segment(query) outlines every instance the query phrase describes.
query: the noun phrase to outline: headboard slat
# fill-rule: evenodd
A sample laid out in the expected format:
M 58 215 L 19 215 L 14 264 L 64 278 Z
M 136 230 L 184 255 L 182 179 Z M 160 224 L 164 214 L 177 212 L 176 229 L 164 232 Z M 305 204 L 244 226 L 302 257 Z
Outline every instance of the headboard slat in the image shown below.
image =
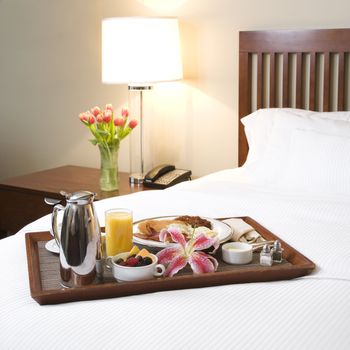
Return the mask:
M 252 94 L 251 89 L 251 70 L 248 68 L 251 67 L 251 56 L 246 54 L 240 53 L 239 57 L 239 61 L 240 69 L 245 73 L 239 75 L 239 85 L 240 99 L 241 103 L 239 103 L 239 115 L 244 116 L 249 114 L 251 110 L 251 102 L 249 98 Z M 239 131 L 239 142 L 238 146 L 239 150 L 242 150 L 242 154 L 246 154 L 247 156 L 248 150 L 248 144 L 245 135 L 243 126 L 240 122 Z M 242 161 L 239 159 L 239 163 Z
M 323 84 L 323 111 L 329 111 L 330 109 L 330 59 L 330 52 L 325 52 L 324 55 L 323 67 L 324 71 Z
M 340 110 L 344 110 L 345 105 L 344 103 L 344 99 L 345 93 L 344 95 L 345 85 L 345 78 L 344 80 L 345 70 L 344 66 L 345 64 L 345 53 L 339 53 L 338 58 L 338 94 L 337 109 Z
M 257 109 L 265 107 L 263 105 L 263 60 L 262 55 L 263 54 L 259 53 L 257 55 L 257 78 L 256 76 L 257 83 L 256 88 L 257 88 L 256 92 L 257 100 Z
M 282 77 L 283 81 L 282 87 L 283 85 L 283 107 L 288 107 L 289 105 L 289 57 L 288 53 L 283 53 L 283 73 Z
M 269 82 L 269 106 L 273 106 L 276 105 L 276 68 L 275 53 L 270 53 L 269 58 L 270 56 L 270 63 L 269 67 L 270 71 Z
M 310 56 L 310 73 L 309 92 L 309 109 L 312 110 L 316 110 L 316 53 L 311 53 Z
M 303 103 L 303 92 L 304 94 L 303 87 L 302 67 L 303 61 L 303 57 L 302 53 L 297 53 L 296 56 L 296 61 L 297 59 L 296 66 L 296 92 L 295 90 L 296 98 L 296 107 L 299 108 L 304 108 Z

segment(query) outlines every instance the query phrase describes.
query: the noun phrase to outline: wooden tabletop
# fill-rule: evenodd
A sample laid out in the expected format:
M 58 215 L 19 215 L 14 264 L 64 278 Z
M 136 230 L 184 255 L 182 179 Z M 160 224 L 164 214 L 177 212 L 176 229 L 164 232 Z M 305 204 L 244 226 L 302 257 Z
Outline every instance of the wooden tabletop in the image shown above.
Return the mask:
M 150 189 L 142 186 L 129 184 L 129 174 L 124 172 L 119 172 L 119 190 L 115 191 L 105 192 L 100 190 L 99 185 L 100 170 L 95 168 L 68 165 L 52 169 L 37 172 L 0 181 L 0 188 L 5 189 L 17 189 L 23 192 L 40 194 L 40 193 L 46 196 L 51 194 L 56 196 L 62 190 L 69 192 L 74 192 L 80 190 L 86 190 L 97 193 L 96 199 L 100 199 L 107 198 L 118 195 L 122 195 Z
M 27 224 L 43 216 L 52 212 L 52 207 L 43 202 L 45 197 L 62 200 L 61 190 L 71 193 L 81 190 L 87 190 L 97 194 L 95 200 L 107 198 L 119 195 L 123 195 L 150 189 L 142 186 L 134 185 L 129 185 L 129 173 L 119 172 L 119 191 L 104 192 L 99 189 L 100 169 L 68 165 L 25 175 L 14 177 L 0 181 L 0 239 L 7 236 L 14 234 Z

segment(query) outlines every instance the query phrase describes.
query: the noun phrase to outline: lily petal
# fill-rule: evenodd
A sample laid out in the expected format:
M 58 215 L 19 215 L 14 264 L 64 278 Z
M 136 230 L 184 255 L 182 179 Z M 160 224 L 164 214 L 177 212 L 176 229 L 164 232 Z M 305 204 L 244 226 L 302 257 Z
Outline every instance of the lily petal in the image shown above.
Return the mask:
M 201 233 L 195 238 L 192 244 L 192 249 L 195 250 L 203 250 L 208 248 L 214 245 L 215 251 L 219 245 L 219 242 L 217 237 L 208 237 L 205 233 Z
M 193 252 L 189 258 L 189 263 L 194 273 L 207 273 L 216 271 L 218 264 L 217 260 L 211 256 L 208 255 L 202 252 Z
M 179 243 L 184 249 L 186 245 L 186 240 L 183 234 L 179 228 L 175 227 L 172 227 L 168 228 L 168 233 L 170 234 L 173 241 L 174 242 Z
M 159 240 L 163 242 L 165 242 L 166 239 L 169 233 L 166 228 L 165 228 L 161 230 L 159 234 Z
M 157 253 L 156 256 L 158 257 L 158 261 L 159 263 L 164 265 L 169 263 L 178 255 L 182 254 L 182 250 L 180 247 L 176 246 L 174 247 L 169 247 L 162 250 Z
M 213 247 L 214 247 L 213 251 L 210 252 L 210 254 L 214 254 L 219 247 L 220 245 L 220 241 L 218 237 L 215 237 L 214 240 Z
M 179 255 L 173 259 L 169 265 L 168 265 L 164 275 L 166 277 L 171 277 L 174 275 L 186 266 L 188 261 L 188 258 L 183 255 Z
M 218 262 L 215 258 L 210 255 L 206 255 L 209 260 L 213 263 L 214 267 L 214 271 L 216 271 L 218 267 L 219 263 Z M 205 253 L 199 252 L 197 253 L 202 254 L 203 254 Z

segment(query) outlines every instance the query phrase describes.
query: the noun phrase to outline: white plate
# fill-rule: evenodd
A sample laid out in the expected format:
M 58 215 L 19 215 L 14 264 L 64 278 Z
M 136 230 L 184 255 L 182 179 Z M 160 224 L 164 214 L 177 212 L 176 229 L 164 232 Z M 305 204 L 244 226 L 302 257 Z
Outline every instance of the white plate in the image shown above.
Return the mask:
M 56 254 L 59 254 L 59 248 L 55 240 L 56 239 L 53 239 L 49 241 L 45 244 L 45 248 L 49 251 Z
M 220 243 L 223 243 L 230 239 L 231 235 L 232 235 L 232 231 L 231 227 L 227 224 L 218 220 L 213 219 L 204 217 L 202 218 L 211 222 L 212 226 L 212 230 L 216 232 L 219 237 Z M 161 242 L 143 239 L 135 236 L 133 238 L 134 243 L 143 245 L 151 247 L 164 248 L 177 243 Z M 164 219 L 171 220 L 175 219 L 177 216 L 169 216 L 165 217 L 158 217 L 147 219 L 141 220 L 133 224 L 133 232 L 138 234 L 138 224 L 144 221 L 149 220 L 160 220 Z

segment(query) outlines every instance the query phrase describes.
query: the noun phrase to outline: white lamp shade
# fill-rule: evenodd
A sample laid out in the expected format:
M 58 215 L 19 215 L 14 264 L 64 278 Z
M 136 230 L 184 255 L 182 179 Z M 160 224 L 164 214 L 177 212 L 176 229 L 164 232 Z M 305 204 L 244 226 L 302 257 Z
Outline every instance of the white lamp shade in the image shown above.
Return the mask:
M 178 21 L 174 18 L 154 18 L 132 17 L 122 17 L 120 18 L 110 18 L 102 20 L 102 82 L 109 84 L 118 84 L 141 85 L 156 82 L 178 80 L 183 78 L 182 68 Z

